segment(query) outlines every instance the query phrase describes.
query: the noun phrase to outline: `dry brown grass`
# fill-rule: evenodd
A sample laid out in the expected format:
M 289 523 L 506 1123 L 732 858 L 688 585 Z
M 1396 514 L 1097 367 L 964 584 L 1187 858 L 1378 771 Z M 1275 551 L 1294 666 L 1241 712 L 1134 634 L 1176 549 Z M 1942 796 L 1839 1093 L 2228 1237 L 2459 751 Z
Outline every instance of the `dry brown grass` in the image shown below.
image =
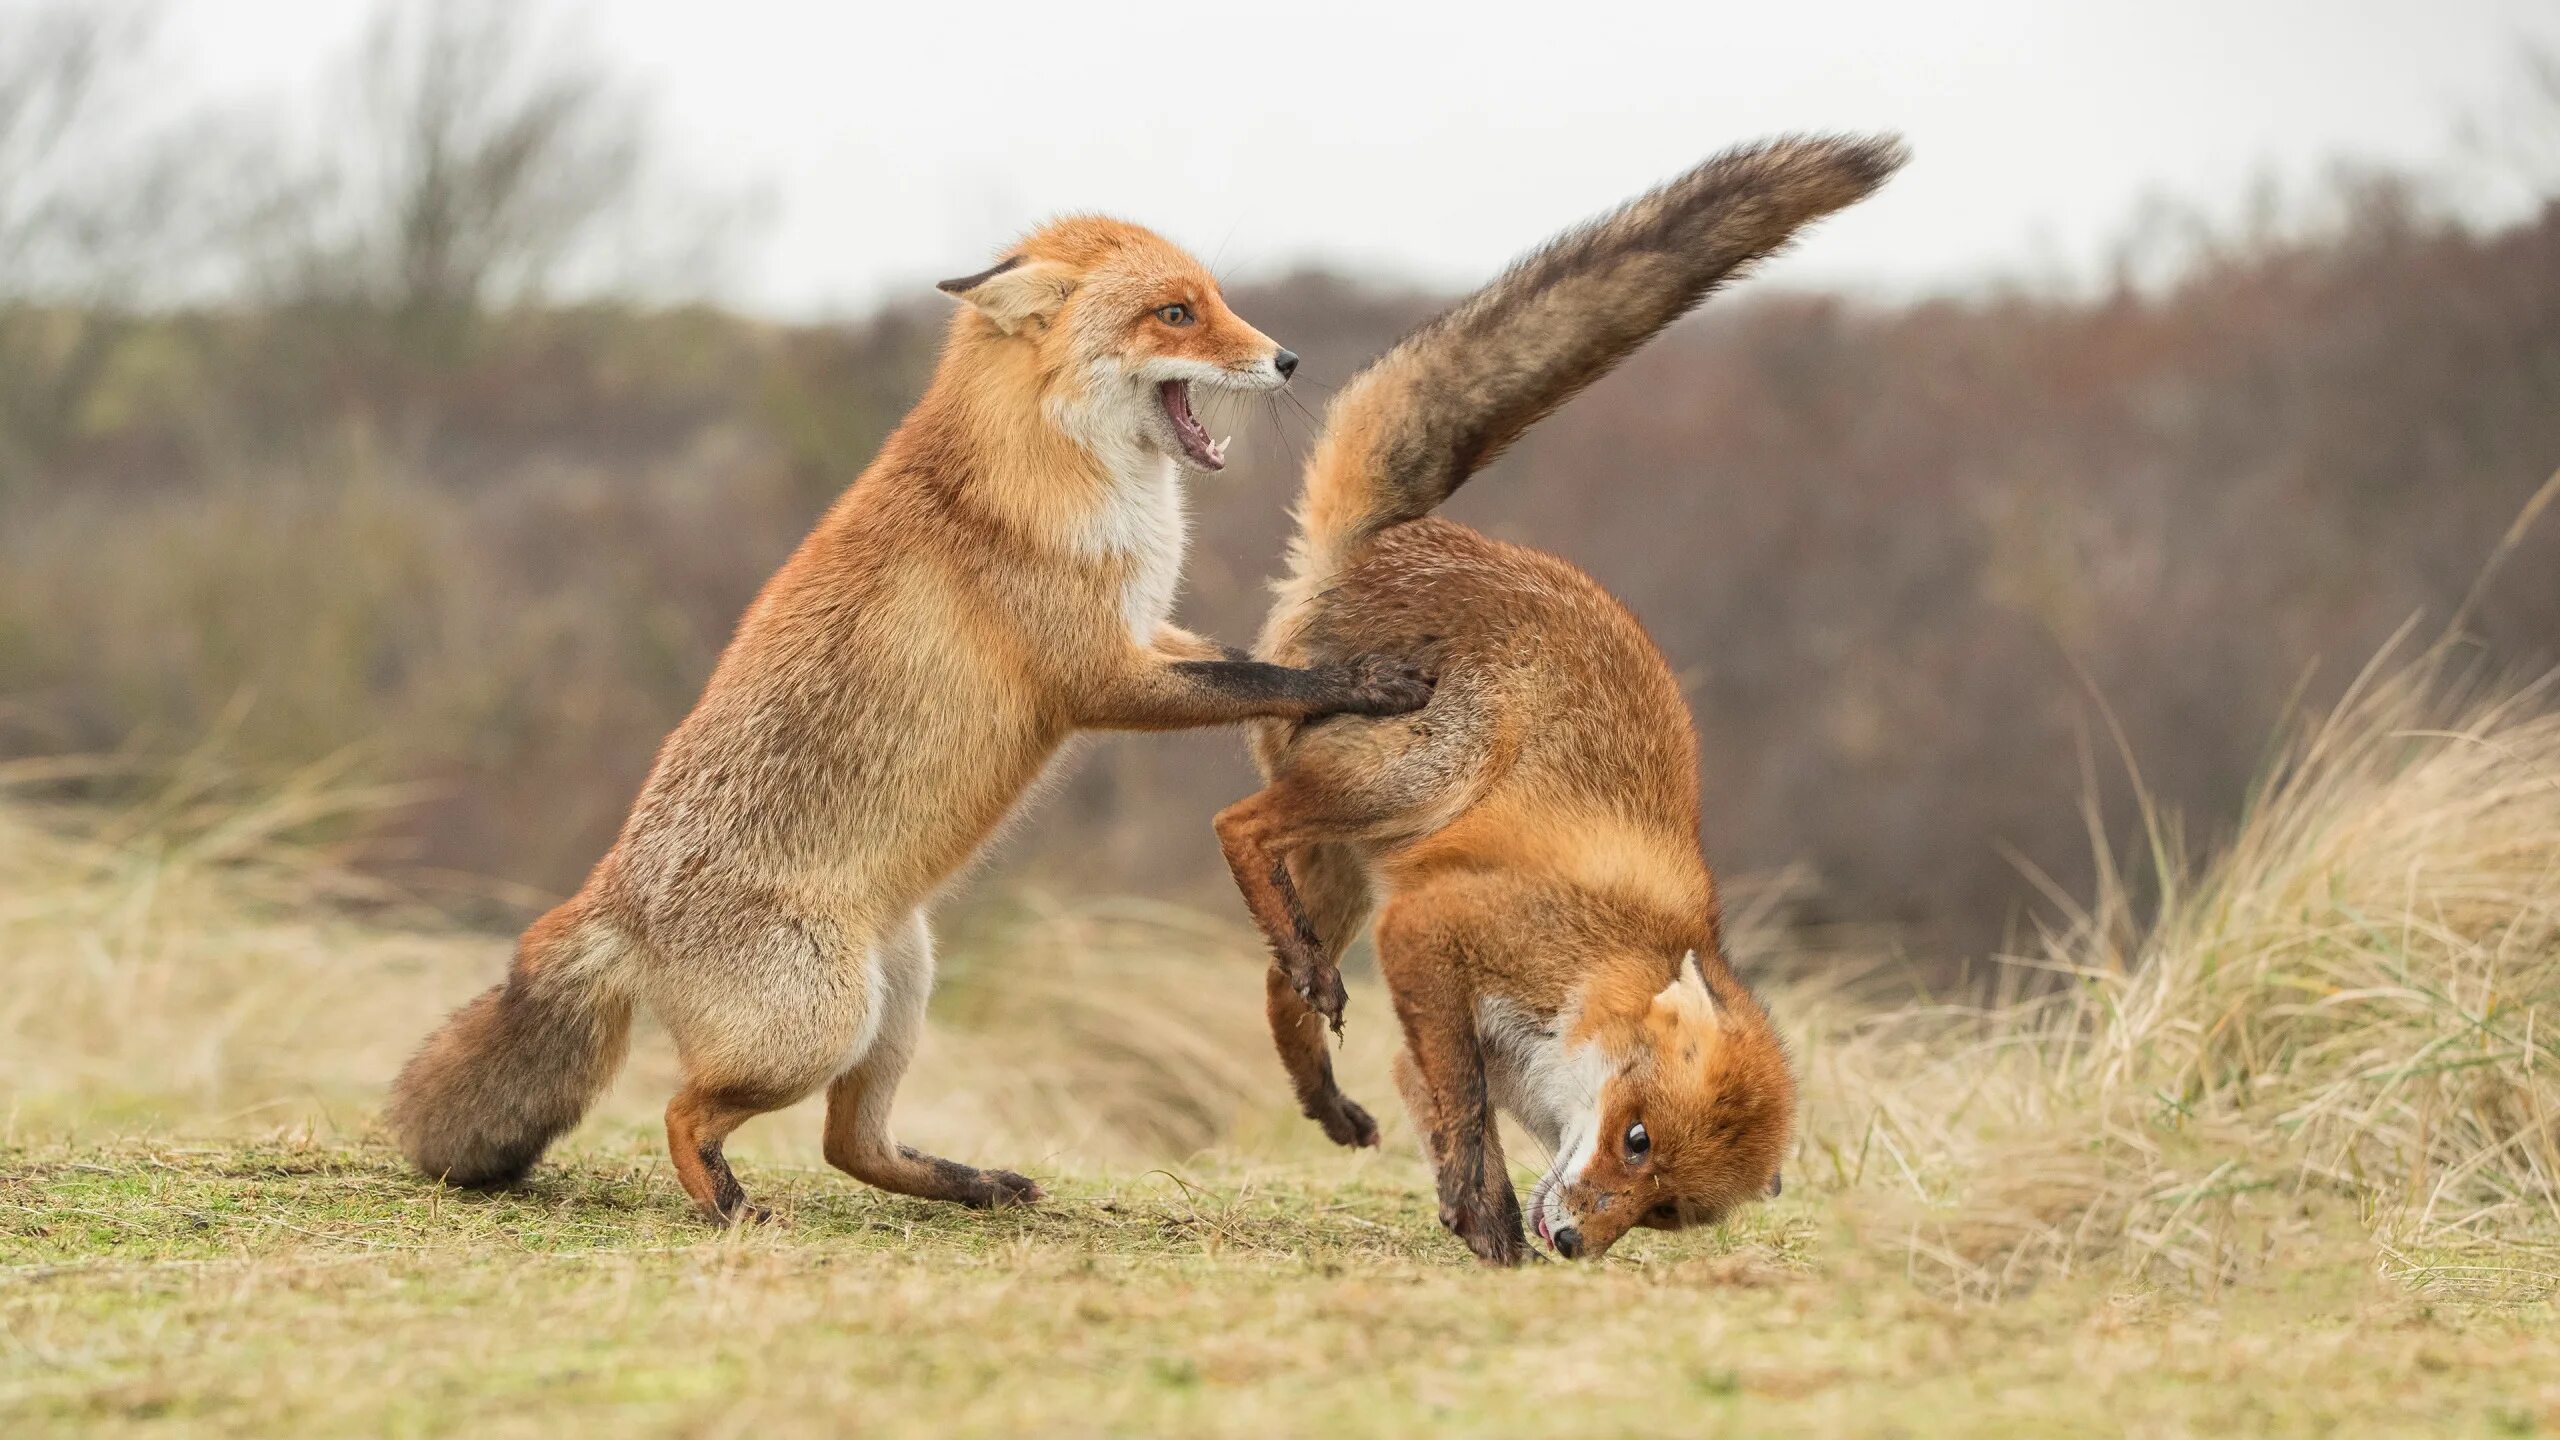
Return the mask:
M 2483 684 L 2442 647 L 2407 665 L 2376 664 L 2334 711 L 2281 750 L 2233 837 L 2201 865 L 2159 838 L 2146 863 L 2147 899 L 2112 861 L 2101 890 L 2022 963 L 2057 980 L 2042 995 L 1989 1007 L 1864 1016 L 1816 1047 L 1810 1145 L 1834 1171 L 1912 1202 L 1901 1212 L 1915 1264 L 1969 1291 L 1999 1293 L 2074 1270 L 2115 1267 L 2217 1288 L 2305 1241 L 2344 1229 L 2369 1236 L 2377 1264 L 2435 1287 L 2543 1293 L 2560 1275 L 2560 745 L 2548 687 Z

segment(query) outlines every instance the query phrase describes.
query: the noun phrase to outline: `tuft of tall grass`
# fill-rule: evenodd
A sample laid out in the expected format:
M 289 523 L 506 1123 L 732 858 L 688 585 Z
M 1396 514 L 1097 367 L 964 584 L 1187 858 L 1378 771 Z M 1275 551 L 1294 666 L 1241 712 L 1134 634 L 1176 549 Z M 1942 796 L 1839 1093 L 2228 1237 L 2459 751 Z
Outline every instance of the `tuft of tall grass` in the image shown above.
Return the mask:
M 2016 963 L 2057 979 L 2039 992 L 1988 1006 L 1865 1016 L 1816 1046 L 1809 1146 L 1834 1180 L 1898 1194 L 1912 1264 L 1971 1292 L 1994 1293 L 2096 1265 L 2212 1286 L 2346 1231 L 2370 1242 L 2378 1266 L 2443 1286 L 2545 1289 L 2560 1273 L 2560 881 L 2560 722 L 2547 684 L 2485 684 L 2442 645 L 2409 663 L 2375 662 L 2334 709 L 2282 747 L 2228 841 L 2200 864 L 2179 853 L 2161 816 L 2148 815 L 2150 887 L 2104 851 L 2099 890 Z

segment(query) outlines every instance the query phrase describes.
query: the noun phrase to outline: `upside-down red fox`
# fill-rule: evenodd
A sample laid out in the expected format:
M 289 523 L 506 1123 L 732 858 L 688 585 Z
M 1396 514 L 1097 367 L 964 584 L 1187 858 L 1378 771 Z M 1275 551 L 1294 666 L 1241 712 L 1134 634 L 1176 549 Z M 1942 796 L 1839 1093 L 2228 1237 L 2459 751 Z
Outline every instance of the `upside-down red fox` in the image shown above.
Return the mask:
M 1702 1224 L 1776 1188 L 1793 1121 L 1795 1084 L 1771 1020 L 1722 955 L 1716 889 L 1701 850 L 1692 720 L 1670 668 L 1634 618 L 1592 579 L 1556 557 L 1494 540 L 1428 513 L 1541 418 L 1807 223 L 1865 197 L 1902 163 L 1895 140 L 1794 139 L 1731 152 L 1556 240 L 1406 339 L 1339 393 L 1309 465 L 1292 561 L 1258 653 L 1294 665 L 1382 651 L 1417 659 L 1438 678 L 1430 705 L 1398 720 L 1266 721 L 1254 743 L 1268 786 L 1218 815 L 1215 830 L 1250 911 L 1274 949 L 1266 997 L 1274 1037 L 1303 1107 L 1338 1143 L 1375 1144 L 1374 1122 L 1336 1086 L 1323 1029 L 1342 1020 L 1338 956 L 1377 906 L 1376 953 L 1404 1035 L 1397 1080 L 1436 1171 L 1442 1221 L 1487 1262 L 1510 1265 L 1530 1253 L 1493 1119 L 1511 1113 L 1554 1157 L 1529 1202 L 1536 1231 L 1566 1258 L 1603 1255 L 1630 1227 Z
M 581 1116 L 622 1060 L 633 1005 L 647 1005 L 673 1034 L 685 1079 L 665 1114 L 670 1152 L 684 1190 L 712 1218 L 759 1218 L 723 1157 L 723 1139 L 743 1121 L 826 1088 L 825 1155 L 851 1175 L 890 1191 L 984 1207 L 1039 1199 L 1033 1181 L 925 1155 L 892 1140 L 890 1101 L 918 1040 L 934 967 L 925 911 L 1077 729 L 1174 729 L 1341 712 L 1400 714 L 1425 702 L 1429 683 L 1398 661 L 1362 660 L 1298 669 L 1245 659 L 1168 624 L 1186 539 L 1179 471 L 1221 469 L 1226 455 L 1194 415 L 1194 390 L 1267 391 L 1285 384 L 1297 359 L 1233 313 L 1201 264 L 1149 231 L 1103 218 L 1070 218 L 1036 231 L 987 271 L 941 286 L 962 299 L 930 390 L 749 608 L 695 709 L 668 738 L 618 840 L 578 893 L 525 931 L 507 980 L 454 1013 L 397 1077 L 387 1121 L 409 1157 L 425 1174 L 472 1186 L 512 1181 Z

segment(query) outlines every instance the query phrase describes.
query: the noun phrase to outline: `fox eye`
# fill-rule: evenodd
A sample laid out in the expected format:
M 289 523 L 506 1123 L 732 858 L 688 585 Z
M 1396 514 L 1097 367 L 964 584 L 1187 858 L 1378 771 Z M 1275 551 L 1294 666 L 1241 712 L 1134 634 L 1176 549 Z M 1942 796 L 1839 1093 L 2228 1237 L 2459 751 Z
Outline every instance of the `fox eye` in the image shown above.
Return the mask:
M 1642 1122 L 1635 1122 L 1628 1127 L 1623 1139 L 1625 1152 L 1630 1162 L 1642 1161 L 1649 1153 L 1651 1146 L 1649 1134 Z
M 1159 307 L 1153 314 L 1166 325 L 1176 327 L 1188 326 L 1193 321 L 1193 313 L 1186 304 L 1176 303 Z

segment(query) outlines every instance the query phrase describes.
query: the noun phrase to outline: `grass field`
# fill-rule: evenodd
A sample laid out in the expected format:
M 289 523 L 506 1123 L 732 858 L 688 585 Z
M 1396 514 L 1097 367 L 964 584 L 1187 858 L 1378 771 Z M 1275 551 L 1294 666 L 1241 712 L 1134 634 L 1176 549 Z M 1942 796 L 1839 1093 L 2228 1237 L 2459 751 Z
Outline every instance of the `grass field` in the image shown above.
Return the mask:
M 822 1169 L 805 1107 L 741 1133 L 740 1172 L 784 1224 L 722 1235 L 689 1218 L 651 1134 L 673 1060 L 647 1041 L 595 1119 L 514 1194 L 446 1193 L 404 1174 L 373 1125 L 382 1082 L 431 1019 L 497 973 L 503 941 L 438 924 L 289 841 L 344 797 L 317 779 L 254 802 L 181 780 L 158 803 L 110 815 L 0 802 L 0 1433 L 1341 1434 L 2527 1434 L 2560 1429 L 2560 1042 L 2560 724 L 2538 691 L 2458 685 L 2440 656 L 2370 676 L 2345 708 L 2293 740 L 2225 844 L 2193 865 L 2165 849 L 2135 869 L 2164 878 L 2088 896 L 2025 958 L 2053 980 L 2026 997 L 1956 1007 L 1892 987 L 1888 968 L 1744 923 L 1736 941 L 1794 1039 L 1808 1103 L 1785 1198 L 1714 1234 L 1635 1235 L 1603 1264 L 1484 1273 L 1433 1222 L 1427 1179 L 1397 1118 L 1379 1152 L 1339 1154 L 1289 1112 L 1259 1029 L 1258 958 L 1239 924 L 1132 904 L 1021 905 L 952 939 L 934 1033 L 901 1098 L 905 1139 L 1049 1181 L 1056 1198 L 1036 1211 L 979 1216 L 875 1194 Z M 1387 1100 L 1385 997 L 1356 984 L 1342 1071 L 1356 1096 Z
M 184 1426 L 252 1434 L 618 1431 L 699 1434 L 1414 1434 L 1433 1426 L 1502 1435 L 1792 1433 L 2525 1433 L 2560 1416 L 2560 1356 L 2542 1307 L 2446 1305 L 2379 1280 L 2343 1252 L 2207 1302 L 2142 1288 L 2072 1281 L 1999 1303 L 1961 1303 L 1912 1285 L 1892 1259 L 1890 1237 L 1860 1236 L 1824 1197 L 1779 1203 L 1728 1235 L 1647 1239 L 1602 1266 L 1488 1275 L 1459 1262 L 1408 1167 L 1205 1165 L 1073 1180 L 1041 1211 L 984 1218 L 859 1191 L 822 1172 L 760 1169 L 789 1226 L 726 1238 L 697 1227 L 648 1148 L 584 1145 L 525 1193 L 492 1200 L 432 1195 L 365 1143 L 166 1142 L 49 1147 L 10 1155 L 7 1407 L 17 1434 Z

